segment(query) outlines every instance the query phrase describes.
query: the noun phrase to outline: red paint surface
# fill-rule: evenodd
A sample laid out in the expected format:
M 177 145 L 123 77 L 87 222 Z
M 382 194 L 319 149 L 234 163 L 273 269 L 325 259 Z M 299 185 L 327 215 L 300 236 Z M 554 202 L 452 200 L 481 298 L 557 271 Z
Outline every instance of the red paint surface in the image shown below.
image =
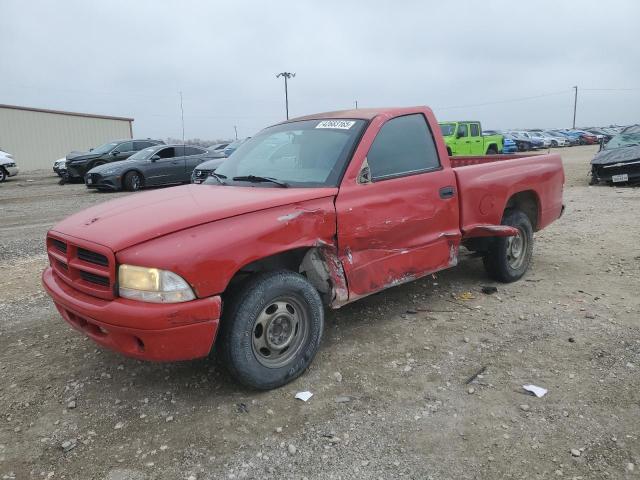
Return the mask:
M 334 308 L 374 292 L 456 265 L 460 239 L 478 236 L 504 236 L 514 234 L 511 228 L 499 225 L 509 197 L 520 192 L 532 192 L 539 207 L 539 230 L 561 215 L 564 176 L 559 155 L 522 156 L 518 155 L 450 159 L 432 111 L 424 107 L 379 110 L 365 109 L 314 115 L 304 119 L 361 118 L 370 121 L 338 188 L 260 188 L 207 185 L 195 185 L 145 192 L 98 205 L 65 219 L 53 228 L 49 236 L 68 242 L 69 248 L 63 256 L 48 239 L 48 254 L 53 267 L 43 273 L 43 282 L 65 320 L 100 344 L 138 358 L 174 360 L 206 356 L 216 335 L 221 309 L 221 297 L 233 276 L 252 262 L 293 249 L 320 248 L 333 281 L 333 304 Z M 358 184 L 356 180 L 375 136 L 385 122 L 399 115 L 423 113 L 432 129 L 442 166 L 440 170 L 367 184 Z M 108 255 L 109 265 L 95 272 L 107 275 L 110 288 L 117 286 L 117 265 L 122 263 L 166 269 L 179 274 L 191 285 L 199 299 L 181 304 L 159 305 L 111 297 L 83 281 L 80 271 L 95 268 L 84 263 L 75 263 L 77 247 Z M 452 186 L 456 193 L 452 198 L 440 199 L 439 189 Z M 55 262 L 67 262 L 71 268 L 66 270 Z M 138 338 L 145 344 L 145 352 L 140 351 Z

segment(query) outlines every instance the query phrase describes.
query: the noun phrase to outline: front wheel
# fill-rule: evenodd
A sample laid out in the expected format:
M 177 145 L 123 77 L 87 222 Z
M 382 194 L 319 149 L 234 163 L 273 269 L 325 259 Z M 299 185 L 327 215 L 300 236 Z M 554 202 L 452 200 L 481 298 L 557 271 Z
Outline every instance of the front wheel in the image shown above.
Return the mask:
M 143 182 L 143 177 L 139 172 L 135 171 L 130 171 L 124 176 L 123 183 L 124 188 L 129 191 L 137 191 L 142 188 Z
M 4 168 L 0 167 L 0 183 L 5 181 L 7 177 L 7 173 Z
M 510 237 L 497 237 L 492 241 L 486 254 L 483 258 L 485 268 L 490 277 L 497 281 L 508 283 L 519 280 L 528 270 L 531 260 L 533 249 L 533 228 L 527 215 L 519 210 L 515 209 L 506 211 L 501 224 L 515 227 L 518 231 L 518 235 Z
M 225 306 L 222 322 L 219 343 L 223 361 L 233 377 L 246 386 L 262 390 L 272 389 L 290 382 L 303 373 L 314 357 L 320 345 L 324 323 L 324 311 L 321 299 L 315 288 L 300 274 L 288 271 L 277 271 L 259 274 L 248 280 Z

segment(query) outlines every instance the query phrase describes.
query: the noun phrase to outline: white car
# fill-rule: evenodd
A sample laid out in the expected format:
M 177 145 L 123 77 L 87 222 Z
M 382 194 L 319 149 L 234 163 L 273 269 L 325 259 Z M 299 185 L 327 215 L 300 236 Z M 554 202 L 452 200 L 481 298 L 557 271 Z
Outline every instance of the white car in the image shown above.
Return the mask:
M 551 147 L 561 147 L 568 146 L 569 142 L 565 137 L 561 137 L 556 134 L 552 132 L 545 131 L 540 134 L 550 139 L 551 143 Z
M 53 170 L 58 176 L 63 177 L 66 172 L 66 157 L 64 157 L 54 161 L 53 166 Z
M 19 170 L 12 155 L 0 149 L 0 182 L 5 182 L 6 178 L 14 176 L 18 174 Z

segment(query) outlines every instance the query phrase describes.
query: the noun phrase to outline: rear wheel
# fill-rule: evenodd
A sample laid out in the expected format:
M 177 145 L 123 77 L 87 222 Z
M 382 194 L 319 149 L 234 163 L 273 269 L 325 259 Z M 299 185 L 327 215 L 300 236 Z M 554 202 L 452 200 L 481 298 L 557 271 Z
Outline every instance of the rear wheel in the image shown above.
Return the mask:
M 489 147 L 487 151 L 487 155 L 494 155 L 498 154 L 497 148 L 493 145 Z
M 533 228 L 527 215 L 516 209 L 505 211 L 502 223 L 516 228 L 518 232 L 517 236 L 507 237 L 498 237 L 493 239 L 483 260 L 486 271 L 492 279 L 506 283 L 514 282 L 522 277 L 528 269 L 531 261 L 533 246 Z
M 552 140 L 551 143 L 551 147 L 558 147 L 558 142 L 554 140 Z
M 130 171 L 124 176 L 123 183 L 124 188 L 129 191 L 138 191 L 143 185 L 144 180 L 142 176 L 139 172 L 135 171 Z
M 278 271 L 259 274 L 247 281 L 234 296 L 226 302 L 222 322 L 219 343 L 223 361 L 233 377 L 246 386 L 263 390 L 275 388 L 290 382 L 303 373 L 314 357 L 319 347 L 324 325 L 324 309 L 319 294 L 303 275 L 289 271 Z

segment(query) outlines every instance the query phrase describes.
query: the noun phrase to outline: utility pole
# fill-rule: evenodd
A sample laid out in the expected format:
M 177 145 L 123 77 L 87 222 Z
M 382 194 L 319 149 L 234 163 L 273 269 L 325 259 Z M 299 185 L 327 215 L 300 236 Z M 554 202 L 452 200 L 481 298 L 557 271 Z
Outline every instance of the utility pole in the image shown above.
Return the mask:
M 184 119 L 183 100 L 183 95 L 182 91 L 179 92 L 180 98 L 181 117 L 182 127 L 182 135 L 183 145 L 185 142 L 185 134 Z
M 358 109 L 358 102 L 359 101 L 355 100 L 355 109 Z
M 238 137 L 237 126 L 234 125 L 235 135 L 235 139 L 238 140 Z
M 573 89 L 575 89 L 574 102 L 573 122 L 573 129 L 575 129 L 576 125 L 576 118 L 577 100 L 578 90 L 578 86 L 574 86 Z
M 288 102 L 288 79 L 295 77 L 296 73 L 286 72 L 283 72 L 276 74 L 276 78 L 283 77 L 284 77 L 285 91 L 285 98 L 286 114 L 286 118 L 288 121 L 289 117 Z

